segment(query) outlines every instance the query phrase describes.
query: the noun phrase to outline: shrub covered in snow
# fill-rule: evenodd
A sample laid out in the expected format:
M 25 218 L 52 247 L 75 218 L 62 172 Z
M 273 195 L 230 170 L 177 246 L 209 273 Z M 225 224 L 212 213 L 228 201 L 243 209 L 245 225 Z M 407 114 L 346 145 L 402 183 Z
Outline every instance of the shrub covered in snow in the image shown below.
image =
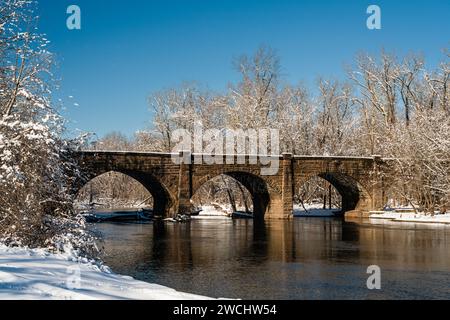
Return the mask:
M 50 72 L 52 63 L 52 56 L 45 48 L 48 42 L 43 35 L 23 30 L 36 30 L 33 12 L 35 1 L 9 0 L 2 2 L 0 13 L 0 179 L 0 239 L 9 244 L 17 243 L 33 247 L 44 246 L 62 250 L 67 244 L 78 249 L 86 248 L 85 243 L 91 243 L 91 238 L 84 230 L 82 221 L 73 216 L 71 188 L 78 171 L 70 156 L 70 152 L 79 142 L 63 139 L 64 121 L 58 114 L 51 102 L 52 76 Z
M 76 247 L 81 248 L 92 240 L 84 230 L 84 221 L 74 216 L 72 193 L 70 189 L 73 181 L 76 177 L 76 164 L 72 162 L 69 149 L 73 144 L 61 138 L 53 123 L 42 123 L 38 120 L 26 122 L 21 121 L 19 115 L 3 116 L 0 122 L 0 191 L 2 195 L 0 199 L 0 229 L 2 240 L 10 244 L 18 242 L 23 245 L 34 247 L 42 246 L 62 249 L 70 243 Z

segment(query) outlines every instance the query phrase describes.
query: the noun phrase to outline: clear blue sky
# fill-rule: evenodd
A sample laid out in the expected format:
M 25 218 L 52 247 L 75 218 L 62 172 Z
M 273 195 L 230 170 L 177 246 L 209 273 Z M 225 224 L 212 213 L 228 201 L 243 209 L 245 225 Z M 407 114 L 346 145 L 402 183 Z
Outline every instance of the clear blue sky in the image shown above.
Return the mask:
M 61 80 L 57 97 L 62 99 L 67 110 L 63 113 L 70 119 L 70 128 L 74 133 L 76 129 L 97 133 L 100 137 L 111 131 L 120 131 L 131 136 L 134 131 L 148 127 L 152 117 L 147 106 L 147 98 L 152 92 L 179 85 L 187 81 L 195 81 L 213 90 L 224 91 L 230 81 L 236 81 L 238 76 L 232 66 L 231 59 L 244 53 L 252 54 L 261 43 L 278 50 L 286 81 L 294 84 L 302 81 L 311 87 L 319 76 L 339 78 L 344 77 L 344 66 L 350 63 L 358 52 L 378 53 L 382 47 L 401 56 L 412 51 L 423 54 L 432 67 L 442 56 L 441 50 L 450 45 L 450 0 L 409 1 L 397 0 L 386 1 L 370 0 L 311 1 L 239 0 L 206 1 L 192 0 L 126 0 L 39 0 L 40 28 L 52 42 L 51 49 L 57 56 L 59 65 L 57 73 Z M 79 5 L 82 11 L 82 31 L 69 31 L 66 27 L 66 10 L 69 4 Z M 371 4 L 378 4 L 382 11 L 382 30 L 369 31 L 366 27 L 366 9 Z

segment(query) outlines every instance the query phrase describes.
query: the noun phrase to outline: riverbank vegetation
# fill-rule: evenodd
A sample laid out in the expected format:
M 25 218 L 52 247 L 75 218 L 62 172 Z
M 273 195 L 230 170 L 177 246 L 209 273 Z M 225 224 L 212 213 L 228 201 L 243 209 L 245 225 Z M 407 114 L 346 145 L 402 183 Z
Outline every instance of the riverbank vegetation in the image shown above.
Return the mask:
M 0 241 L 10 245 L 20 245 L 32 247 L 48 247 L 58 250 L 69 247 L 83 251 L 91 245 L 91 237 L 83 230 L 83 221 L 75 217 L 72 205 L 71 186 L 78 172 L 70 154 L 81 142 L 77 139 L 71 140 L 63 138 L 64 122 L 52 101 L 52 91 L 55 86 L 52 75 L 53 55 L 46 49 L 48 42 L 44 35 L 37 33 L 37 21 L 33 13 L 36 5 L 35 1 L 15 0 L 2 1 L 0 9 L 0 193 Z

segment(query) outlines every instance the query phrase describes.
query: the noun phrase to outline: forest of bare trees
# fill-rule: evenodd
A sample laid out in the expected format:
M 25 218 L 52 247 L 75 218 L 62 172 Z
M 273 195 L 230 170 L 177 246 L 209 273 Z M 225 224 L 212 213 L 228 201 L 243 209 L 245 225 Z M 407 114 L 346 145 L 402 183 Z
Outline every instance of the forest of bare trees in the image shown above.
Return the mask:
M 261 47 L 251 56 L 242 56 L 234 61 L 234 66 L 241 76 L 239 83 L 231 83 L 225 93 L 217 93 L 189 84 L 155 93 L 148 99 L 150 111 L 154 117 L 148 130 L 138 132 L 130 139 L 114 132 L 89 147 L 104 150 L 127 150 L 171 152 L 173 147 L 172 134 L 176 129 L 189 129 L 192 133 L 195 124 L 200 122 L 205 129 L 246 129 L 269 128 L 278 129 L 280 133 L 280 151 L 302 155 L 369 156 L 377 155 L 395 159 L 395 176 L 390 177 L 389 196 L 399 203 L 430 213 L 445 211 L 450 203 L 450 167 L 448 163 L 450 152 L 450 92 L 449 51 L 442 51 L 442 62 L 433 69 L 428 69 L 422 56 L 412 54 L 401 58 L 383 51 L 376 57 L 365 54 L 359 54 L 347 71 L 347 78 L 342 80 L 319 78 L 316 88 L 311 89 L 301 85 L 289 85 L 282 76 L 279 58 L 273 48 Z M 231 201 L 226 192 L 219 196 L 213 190 L 223 190 L 217 183 L 224 184 L 224 180 L 218 179 L 204 194 L 227 202 Z M 329 185 L 320 182 L 316 198 L 329 198 L 336 191 L 329 191 Z M 233 195 L 240 200 L 242 192 L 236 184 L 225 180 L 225 184 L 232 186 Z M 301 201 L 305 192 L 304 188 L 298 191 L 297 199 Z M 108 192 L 119 187 L 110 186 Z M 207 199 L 197 199 L 203 203 Z

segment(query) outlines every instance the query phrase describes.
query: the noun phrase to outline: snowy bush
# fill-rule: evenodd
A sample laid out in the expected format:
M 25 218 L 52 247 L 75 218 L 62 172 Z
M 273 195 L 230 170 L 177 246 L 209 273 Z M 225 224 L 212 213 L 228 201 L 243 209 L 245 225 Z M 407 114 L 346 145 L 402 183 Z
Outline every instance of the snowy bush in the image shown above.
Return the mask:
M 60 138 L 54 126 L 44 122 L 32 121 L 25 122 L 20 120 L 20 115 L 3 116 L 0 122 L 0 195 L 0 230 L 3 240 L 9 242 L 19 242 L 24 245 L 35 247 L 40 246 L 56 246 L 56 239 L 59 243 L 63 234 L 75 239 L 77 234 L 85 238 L 82 222 L 73 218 L 72 199 L 70 187 L 75 176 L 70 176 L 77 171 L 75 164 L 70 161 L 70 143 Z
M 16 243 L 32 247 L 49 247 L 60 250 L 69 247 L 85 251 L 92 247 L 92 239 L 84 230 L 83 222 L 74 216 L 71 187 L 78 173 L 75 163 L 71 160 L 70 151 L 77 147 L 77 141 L 63 140 L 64 122 L 51 103 L 51 89 L 53 85 L 51 72 L 52 56 L 45 48 L 48 42 L 43 35 L 22 30 L 36 30 L 33 10 L 36 3 L 32 1 L 14 0 L 3 1 L 0 10 L 0 176 L 0 239 L 10 245 Z

